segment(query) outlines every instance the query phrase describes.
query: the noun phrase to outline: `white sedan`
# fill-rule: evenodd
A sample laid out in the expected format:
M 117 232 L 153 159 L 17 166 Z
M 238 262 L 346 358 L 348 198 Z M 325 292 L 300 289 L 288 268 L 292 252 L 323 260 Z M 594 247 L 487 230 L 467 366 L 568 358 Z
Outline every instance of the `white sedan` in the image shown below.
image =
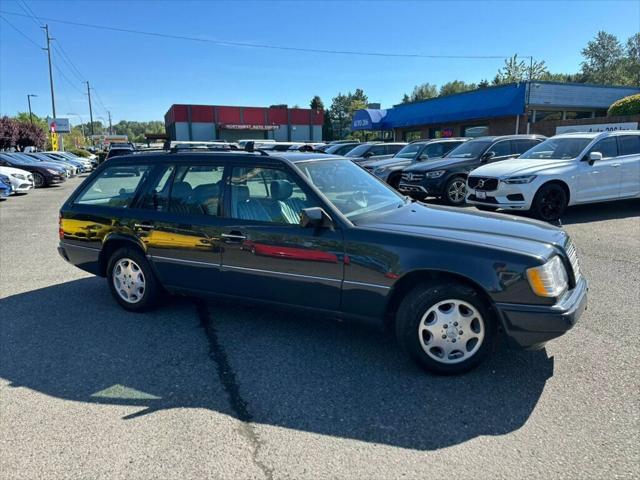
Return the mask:
M 0 174 L 6 175 L 10 179 L 14 194 L 23 193 L 21 194 L 27 193 L 30 189 L 34 188 L 34 180 L 32 175 L 30 172 L 16 168 L 4 166 L 0 166 Z
M 575 133 L 558 135 L 542 142 L 515 159 L 483 165 L 471 172 L 467 180 L 467 202 L 482 210 L 531 210 L 538 218 L 549 221 L 556 220 L 562 216 L 567 206 L 633 198 L 640 198 L 640 130 L 596 133 Z

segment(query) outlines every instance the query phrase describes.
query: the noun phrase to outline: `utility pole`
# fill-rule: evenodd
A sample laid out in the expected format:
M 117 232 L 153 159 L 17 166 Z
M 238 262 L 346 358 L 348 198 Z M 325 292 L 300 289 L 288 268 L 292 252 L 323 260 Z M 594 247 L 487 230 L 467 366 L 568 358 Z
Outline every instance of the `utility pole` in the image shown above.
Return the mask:
M 50 83 L 51 95 L 52 109 L 52 113 L 54 120 L 56 117 L 54 89 L 52 70 L 51 55 L 50 41 L 54 39 L 50 37 L 49 34 L 48 24 L 44 24 L 46 26 L 42 27 L 45 31 L 46 35 L 47 48 L 42 48 L 47 51 L 48 57 L 48 63 Z
M 30 123 L 33 124 L 32 110 L 31 105 L 30 98 L 33 97 L 37 97 L 37 95 L 35 94 L 27 94 L 28 104 L 29 111 Z
M 92 107 L 90 90 L 90 86 L 88 81 L 86 81 L 88 98 L 89 106 L 90 120 L 91 134 L 93 137 L 94 133 L 94 129 L 92 111 Z
M 111 115 L 110 111 L 107 111 L 108 115 L 109 127 L 109 135 L 113 135 L 112 128 L 112 122 Z

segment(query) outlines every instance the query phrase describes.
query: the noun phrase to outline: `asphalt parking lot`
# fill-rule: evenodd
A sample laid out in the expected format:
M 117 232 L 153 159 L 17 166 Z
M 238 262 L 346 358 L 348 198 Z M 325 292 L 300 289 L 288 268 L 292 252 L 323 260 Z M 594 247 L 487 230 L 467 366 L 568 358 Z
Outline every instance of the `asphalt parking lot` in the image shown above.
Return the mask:
M 62 186 L 40 190 L 0 203 L 0 474 L 5 479 L 62 478 L 348 478 L 365 479 L 420 478 L 638 478 L 640 474 L 640 321 L 640 200 L 571 208 L 563 222 L 577 246 L 583 270 L 590 282 L 589 308 L 577 326 L 567 334 L 536 353 L 513 350 L 504 345 L 477 370 L 460 377 L 438 377 L 423 373 L 399 352 L 393 341 L 380 333 L 321 318 L 304 318 L 280 312 L 223 303 L 176 299 L 151 314 L 137 315 L 125 312 L 112 300 L 104 279 L 93 277 L 65 263 L 57 254 L 57 209 L 81 179 L 72 179 Z

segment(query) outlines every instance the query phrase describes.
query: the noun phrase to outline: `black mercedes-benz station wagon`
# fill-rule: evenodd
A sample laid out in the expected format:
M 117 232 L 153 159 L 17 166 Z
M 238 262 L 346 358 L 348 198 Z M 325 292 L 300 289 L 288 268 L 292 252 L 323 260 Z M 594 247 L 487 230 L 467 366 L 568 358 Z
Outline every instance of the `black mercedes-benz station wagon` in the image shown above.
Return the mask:
M 459 373 L 477 366 L 490 351 L 500 330 L 518 346 L 535 349 L 570 329 L 586 307 L 587 284 L 579 269 L 575 248 L 563 230 L 537 221 L 497 214 L 426 205 L 407 199 L 348 159 L 318 154 L 288 154 L 273 156 L 245 153 L 205 152 L 153 153 L 116 157 L 101 165 L 69 198 L 60 211 L 59 252 L 69 262 L 88 272 L 106 277 L 113 296 L 124 309 L 137 312 L 150 309 L 165 294 L 215 295 L 316 311 L 329 316 L 368 322 L 395 332 L 400 345 L 423 367 L 436 373 Z

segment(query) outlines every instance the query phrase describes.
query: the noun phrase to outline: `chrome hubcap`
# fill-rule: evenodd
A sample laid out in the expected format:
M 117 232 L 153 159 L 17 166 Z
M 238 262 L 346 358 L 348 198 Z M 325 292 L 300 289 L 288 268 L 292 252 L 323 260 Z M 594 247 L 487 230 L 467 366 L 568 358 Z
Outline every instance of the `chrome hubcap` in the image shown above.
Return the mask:
M 441 363 L 452 364 L 461 362 L 473 356 L 478 350 L 482 344 L 485 332 L 484 320 L 475 307 L 468 303 L 457 299 L 449 299 L 440 302 L 430 307 L 421 319 L 418 329 L 419 340 L 423 350 L 429 357 Z
M 137 263 L 128 258 L 121 258 L 115 265 L 113 269 L 112 276 L 113 285 L 121 298 L 129 303 L 137 303 L 143 298 L 145 290 L 145 278 L 141 269 Z
M 454 203 L 458 203 L 464 200 L 466 193 L 466 184 L 462 181 L 458 180 L 453 182 L 450 186 L 448 192 L 449 199 Z

